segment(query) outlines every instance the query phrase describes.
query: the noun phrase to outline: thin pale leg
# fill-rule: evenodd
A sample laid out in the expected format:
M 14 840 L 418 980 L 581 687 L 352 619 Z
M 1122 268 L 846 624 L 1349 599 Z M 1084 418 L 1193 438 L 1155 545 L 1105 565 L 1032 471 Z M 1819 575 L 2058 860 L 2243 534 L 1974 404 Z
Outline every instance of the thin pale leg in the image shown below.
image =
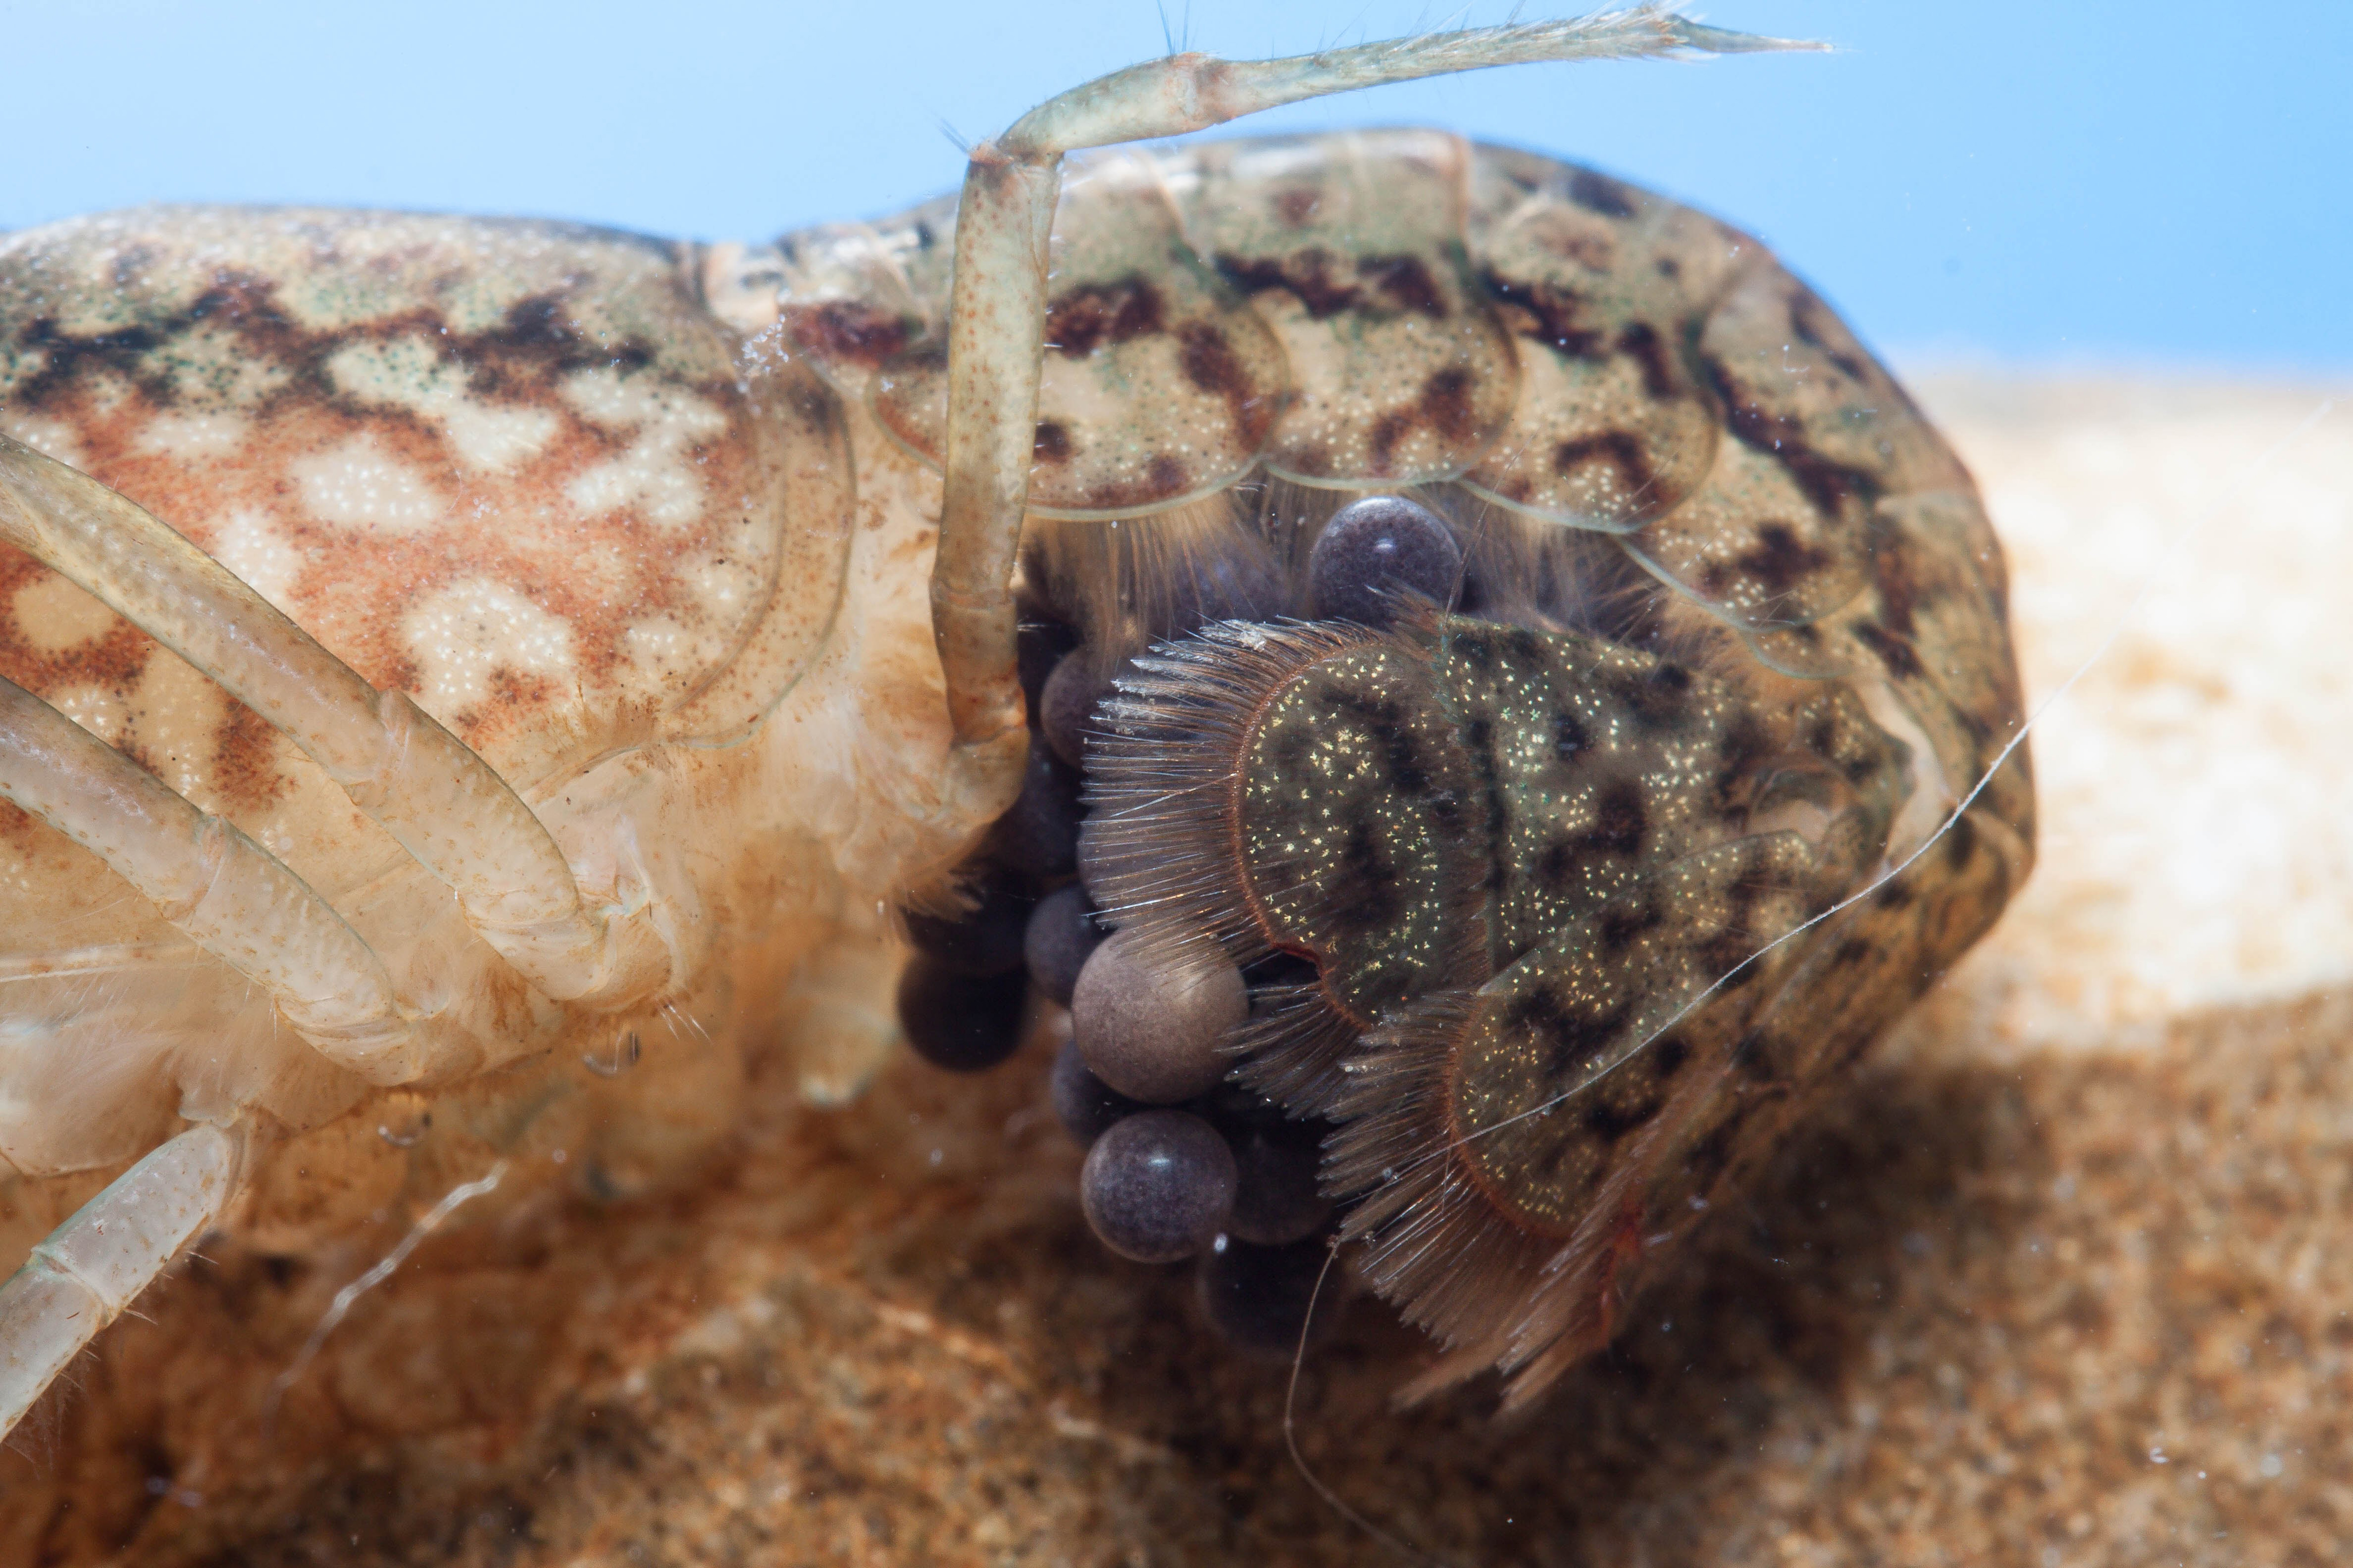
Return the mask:
M 1113 73 L 1048 101 L 973 152 L 958 214 L 950 322 L 944 499 L 931 602 L 955 744 L 947 797 L 993 816 L 1018 793 L 1027 749 L 1023 700 L 1016 671 L 1016 616 L 1010 590 L 1032 461 L 1046 309 L 1049 235 L 1059 194 L 1060 158 L 1069 151 L 1190 132 L 1289 102 L 1427 76 L 1527 62 L 1819 47 L 1705 27 L 1649 5 L 1577 19 L 1437 34 L 1271 61 L 1229 62 L 1200 54 L 1180 55 Z
M 485 761 L 396 690 L 382 692 L 186 538 L 100 483 L 0 434 L 0 538 L 68 577 L 182 657 L 278 729 L 322 765 L 353 801 L 456 893 L 467 921 L 534 986 L 554 998 L 617 1005 L 655 992 L 667 976 L 668 952 L 641 922 L 610 922 L 584 905 L 567 863 L 543 825 Z
M 149 1153 L 34 1248 L 27 1262 L 0 1289 L 0 1435 L 6 1434 L 64 1367 L 188 1246 L 216 1219 L 230 1194 L 238 1148 L 230 1132 L 202 1124 L 180 1134 Z
M 39 699 L 0 678 L 0 795 L 90 849 L 156 904 L 164 918 L 268 993 L 288 1025 L 328 1058 L 377 1084 L 413 1080 L 429 1063 L 419 1032 L 396 1005 L 392 984 L 376 954 L 309 885 L 269 851 L 225 820 L 206 813 Z

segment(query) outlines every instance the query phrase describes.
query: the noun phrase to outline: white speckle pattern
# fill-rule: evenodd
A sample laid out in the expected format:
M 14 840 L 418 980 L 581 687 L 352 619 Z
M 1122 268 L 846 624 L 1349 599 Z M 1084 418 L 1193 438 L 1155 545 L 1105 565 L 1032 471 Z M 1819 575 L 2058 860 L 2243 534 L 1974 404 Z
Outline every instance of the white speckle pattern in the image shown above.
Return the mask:
M 515 468 L 541 454 L 560 429 L 557 416 L 543 408 L 504 405 L 473 395 L 466 367 L 441 355 L 433 342 L 414 333 L 385 342 L 361 342 L 343 349 L 328 360 L 328 372 L 339 391 L 363 403 L 405 409 L 437 424 L 461 463 L 476 472 L 502 472 Z
M 91 683 L 60 689 L 47 695 L 51 706 L 92 734 L 111 745 L 121 738 L 129 717 L 123 700 L 110 689 Z
M 252 433 L 249 420 L 234 413 L 164 413 L 148 421 L 132 443 L 141 454 L 186 461 L 224 459 L 235 457 Z
M 712 658 L 711 639 L 667 616 L 650 616 L 636 620 L 622 635 L 630 664 L 656 681 L 667 683 L 701 668 L 707 668 Z
M 723 436 L 727 422 L 720 410 L 705 400 L 648 378 L 631 378 L 608 366 L 577 373 L 565 380 L 562 393 L 586 420 L 609 430 L 636 430 L 636 438 L 621 455 L 584 470 L 567 488 L 567 498 L 586 514 L 596 516 L 635 504 L 650 522 L 668 528 L 684 528 L 702 519 L 705 491 L 691 448 Z
M 363 434 L 331 449 L 289 465 L 311 511 L 322 521 L 397 534 L 412 533 L 438 522 L 443 515 L 443 501 L 422 475 L 384 451 L 372 438 Z
M 11 409 L 0 410 L 0 431 L 50 458 L 78 468 L 84 465 L 79 445 L 70 427 L 61 423 Z
M 521 406 L 503 406 L 470 397 L 457 401 L 442 413 L 443 433 L 460 459 L 470 468 L 481 472 L 501 472 L 514 468 L 540 455 L 560 429 L 557 416 L 544 409 Z
M 268 515 L 248 508 L 233 511 L 216 540 L 213 554 L 227 568 L 280 609 L 292 613 L 290 592 L 302 566 L 302 556 L 282 537 Z
M 572 626 L 501 584 L 481 578 L 453 584 L 424 601 L 402 619 L 402 630 L 420 672 L 416 694 L 420 704 L 435 713 L 458 715 L 490 697 L 491 679 L 500 672 L 569 680 L 576 664 Z

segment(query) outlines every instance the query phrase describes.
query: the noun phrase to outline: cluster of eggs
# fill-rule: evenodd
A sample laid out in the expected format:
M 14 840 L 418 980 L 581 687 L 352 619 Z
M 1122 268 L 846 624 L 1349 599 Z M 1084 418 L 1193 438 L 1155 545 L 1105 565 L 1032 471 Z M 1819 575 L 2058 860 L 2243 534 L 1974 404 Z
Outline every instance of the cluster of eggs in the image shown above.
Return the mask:
M 1021 1038 L 1032 993 L 1065 1037 L 1050 1076 L 1052 1106 L 1067 1132 L 1087 1148 L 1079 1196 L 1091 1228 L 1111 1251 L 1145 1264 L 1198 1259 L 1201 1300 L 1211 1321 L 1240 1345 L 1282 1352 L 1296 1342 L 1333 1227 L 1334 1206 L 1317 1184 L 1327 1121 L 1289 1117 L 1278 1103 L 1226 1080 L 1257 998 L 1314 980 L 1312 957 L 1282 953 L 1240 970 L 1211 948 L 1161 952 L 1090 896 L 1103 884 L 1103 855 L 1088 829 L 1089 737 L 1102 732 L 1101 705 L 1118 679 L 1066 623 L 1030 617 L 1022 627 L 1023 672 L 1033 731 L 1025 787 L 965 872 L 971 907 L 952 918 L 909 912 L 904 922 L 913 950 L 897 998 L 909 1045 L 932 1065 L 953 1071 L 984 1071 L 1010 1057 Z M 1382 626 L 1411 602 L 1446 603 L 1461 587 L 1463 552 L 1443 521 L 1404 496 L 1373 495 L 1342 507 L 1321 530 L 1306 557 L 1303 595 L 1240 574 L 1201 574 L 1176 636 L 1218 620 L 1272 620 L 1303 596 L 1316 619 Z

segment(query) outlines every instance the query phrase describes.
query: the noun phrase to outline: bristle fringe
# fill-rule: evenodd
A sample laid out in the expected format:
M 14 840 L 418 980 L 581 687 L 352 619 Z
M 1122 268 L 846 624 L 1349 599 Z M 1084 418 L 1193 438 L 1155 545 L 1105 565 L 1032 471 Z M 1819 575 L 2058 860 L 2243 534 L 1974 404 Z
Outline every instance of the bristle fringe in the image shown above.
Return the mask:
M 1506 1406 L 1525 1405 L 1607 1340 L 1643 1251 L 1644 1189 L 1662 1144 L 1716 1091 L 1730 1057 L 1723 1043 L 1715 1070 L 1690 1073 L 1647 1133 L 1628 1142 L 1576 1229 L 1566 1237 L 1535 1233 L 1500 1212 L 1470 1168 L 1447 1109 L 1454 1056 L 1481 1004 L 1475 994 L 1454 993 L 1423 1001 L 1370 1033 L 1345 1068 L 1346 1086 L 1330 1113 L 1343 1123 L 1328 1146 L 1324 1184 L 1333 1196 L 1358 1200 L 1343 1223 L 1342 1242 L 1363 1244 L 1360 1270 L 1377 1291 L 1450 1349 L 1438 1364 L 1400 1392 L 1400 1402 L 1415 1402 L 1492 1369 L 1507 1374 Z
M 1327 998 L 1318 984 L 1268 988 L 1254 998 L 1257 1015 L 1235 1041 L 1235 1053 L 1242 1059 L 1234 1079 L 1244 1087 L 1282 1102 L 1293 1116 L 1322 1116 L 1335 1108 L 1347 1085 L 1342 1064 L 1360 1037 L 1358 1026 Z
M 1205 932 L 1219 941 L 1237 964 L 1248 966 L 1274 951 L 1240 891 L 1241 871 L 1235 841 L 1234 784 L 1251 725 L 1266 698 L 1301 670 L 1332 654 L 1377 640 L 1377 634 L 1335 625 L 1219 623 L 1138 658 L 1100 710 L 1102 726 L 1089 741 L 1089 829 L 1110 872 L 1089 890 L 1113 923 L 1179 942 Z

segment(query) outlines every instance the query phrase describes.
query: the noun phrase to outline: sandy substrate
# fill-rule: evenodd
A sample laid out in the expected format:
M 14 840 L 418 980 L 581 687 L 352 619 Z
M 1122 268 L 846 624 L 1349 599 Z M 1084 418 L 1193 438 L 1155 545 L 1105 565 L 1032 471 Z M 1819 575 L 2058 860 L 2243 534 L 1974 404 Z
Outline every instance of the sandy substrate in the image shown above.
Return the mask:
M 2353 1540 L 2353 816 L 2342 805 L 2353 721 L 2353 397 L 2312 425 L 2321 389 L 1928 379 L 1923 391 L 1981 478 L 2009 546 L 2029 689 L 2048 695 L 2111 634 L 2152 572 L 2148 598 L 2035 737 L 2043 823 L 2042 868 L 2000 928 L 1820 1113 L 1736 1214 L 1726 1214 L 1613 1347 L 1529 1419 L 1497 1425 L 1485 1391 L 1403 1415 L 1387 1398 L 1427 1352 L 1374 1300 L 1341 1301 L 1299 1380 L 1298 1451 L 1349 1504 L 1450 1563 L 2326 1563 Z M 1285 1367 L 1224 1354 L 1198 1328 L 1187 1274 L 1117 1264 L 1087 1237 L 1073 1198 L 1074 1155 L 1039 1107 L 1037 1055 L 974 1086 L 903 1066 L 848 1112 L 800 1110 L 784 1083 L 762 1088 L 741 1147 L 694 1191 L 665 1200 L 540 1216 L 529 1234 L 438 1237 L 350 1317 L 266 1426 L 262 1396 L 362 1257 L 198 1263 L 146 1299 L 0 1462 L 0 1563 L 1348 1563 L 1385 1560 L 1374 1540 L 1317 1497 L 1284 1451 Z

